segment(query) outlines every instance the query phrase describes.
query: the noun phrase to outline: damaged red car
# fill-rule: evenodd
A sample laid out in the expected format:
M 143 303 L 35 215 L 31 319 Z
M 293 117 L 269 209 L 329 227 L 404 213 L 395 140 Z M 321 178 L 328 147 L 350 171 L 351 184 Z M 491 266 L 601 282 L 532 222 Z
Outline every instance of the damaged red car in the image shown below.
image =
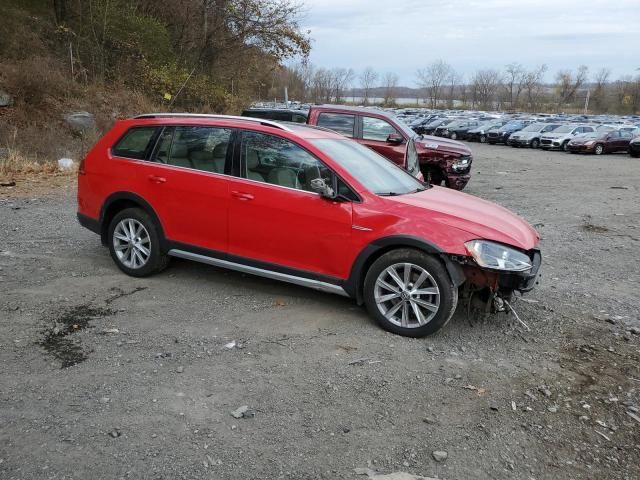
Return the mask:
M 471 150 L 463 143 L 432 136 L 418 135 L 410 128 L 393 116 L 381 110 L 330 105 L 312 106 L 309 111 L 307 123 L 331 129 L 372 149 L 416 176 L 421 173 L 423 178 L 433 185 L 443 185 L 456 190 L 462 190 L 470 180 L 471 165 L 473 160 Z M 413 156 L 417 156 L 417 161 L 413 162 Z
M 144 277 L 165 269 L 173 256 L 347 296 L 362 304 L 381 327 L 401 335 L 418 337 L 435 333 L 447 323 L 462 298 L 467 306 L 480 302 L 489 311 L 504 309 L 515 291 L 526 292 L 535 286 L 541 262 L 538 234 L 526 221 L 500 206 L 451 189 L 427 185 L 367 147 L 326 129 L 247 118 L 209 115 L 149 114 L 117 122 L 81 162 L 78 175 L 78 218 L 81 224 L 99 235 L 117 267 L 129 276 Z

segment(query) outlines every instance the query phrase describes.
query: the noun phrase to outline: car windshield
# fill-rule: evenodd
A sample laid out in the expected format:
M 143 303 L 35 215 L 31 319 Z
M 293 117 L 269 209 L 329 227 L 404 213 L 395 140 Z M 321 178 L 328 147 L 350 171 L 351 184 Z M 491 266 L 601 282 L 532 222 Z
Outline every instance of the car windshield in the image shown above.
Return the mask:
M 541 124 L 531 124 L 523 129 L 522 131 L 525 132 L 538 132 L 543 129 L 545 125 Z
M 403 131 L 401 132 L 409 138 L 413 138 L 417 136 L 417 135 L 408 125 L 398 118 L 396 117 L 392 117 L 392 118 L 398 126 Z
M 412 176 L 372 150 L 348 139 L 313 139 L 309 141 L 327 154 L 343 167 L 366 188 L 377 195 L 386 196 L 400 195 L 417 192 L 426 189 L 424 185 Z
M 571 125 L 562 125 L 553 131 L 553 133 L 568 133 L 573 131 L 576 127 L 577 126 Z
M 522 127 L 522 123 L 520 122 L 510 122 L 503 126 L 504 129 L 520 128 Z

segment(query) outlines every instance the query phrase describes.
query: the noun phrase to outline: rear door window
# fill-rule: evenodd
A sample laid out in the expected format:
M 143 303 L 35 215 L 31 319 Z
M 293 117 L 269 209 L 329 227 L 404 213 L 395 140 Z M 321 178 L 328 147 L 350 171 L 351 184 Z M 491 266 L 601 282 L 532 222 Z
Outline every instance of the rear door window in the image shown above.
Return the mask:
M 154 142 L 157 127 L 134 127 L 126 132 L 114 146 L 112 150 L 113 155 L 123 157 L 137 159 L 147 159 Z
M 226 173 L 226 161 L 232 133 L 231 129 L 195 126 L 179 126 L 175 127 L 166 127 L 160 136 L 154 158 L 157 162 L 180 167 L 215 173 Z
M 330 129 L 345 136 L 352 138 L 356 134 L 354 133 L 355 123 L 355 115 L 323 112 L 319 114 L 317 125 L 323 127 Z

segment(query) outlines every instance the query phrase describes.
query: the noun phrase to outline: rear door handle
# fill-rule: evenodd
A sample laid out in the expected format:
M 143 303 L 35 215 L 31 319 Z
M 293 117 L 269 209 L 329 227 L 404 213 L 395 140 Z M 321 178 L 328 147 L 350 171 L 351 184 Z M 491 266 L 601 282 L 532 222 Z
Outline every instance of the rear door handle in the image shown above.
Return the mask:
M 159 184 L 162 183 L 166 183 L 166 178 L 154 175 L 149 175 L 148 178 L 149 181 Z
M 248 193 L 236 191 L 232 191 L 231 193 L 233 197 L 237 198 L 244 201 L 251 200 L 255 199 L 253 195 Z

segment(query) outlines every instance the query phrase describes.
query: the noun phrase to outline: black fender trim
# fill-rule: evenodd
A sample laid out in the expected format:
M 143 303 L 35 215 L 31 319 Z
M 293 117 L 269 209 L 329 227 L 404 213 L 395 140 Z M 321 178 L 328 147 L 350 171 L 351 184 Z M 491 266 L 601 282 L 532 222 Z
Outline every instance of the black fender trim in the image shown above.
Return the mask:
M 357 300 L 358 304 L 363 304 L 363 293 L 362 289 L 368 263 L 372 256 L 383 250 L 388 250 L 392 248 L 398 248 L 409 247 L 424 251 L 440 258 L 447 270 L 454 286 L 457 287 L 466 281 L 462 267 L 451 259 L 448 254 L 437 245 L 418 237 L 401 235 L 395 235 L 381 238 L 373 241 L 360 252 L 353 264 L 349 278 L 344 282 L 343 287 L 348 294 Z
M 107 239 L 106 237 L 108 225 L 105 223 L 106 215 L 112 205 L 117 202 L 123 200 L 129 201 L 137 204 L 150 215 L 151 215 L 159 229 L 161 240 L 163 244 L 163 251 L 167 250 L 166 241 L 162 224 L 157 214 L 149 202 L 139 195 L 129 192 L 123 191 L 112 193 L 107 199 L 106 199 L 101 209 L 100 216 L 98 222 L 101 238 L 103 245 L 107 245 Z
M 99 220 L 94 219 L 90 217 L 79 212 L 77 212 L 77 218 L 80 225 L 97 234 L 101 234 L 100 224 Z

